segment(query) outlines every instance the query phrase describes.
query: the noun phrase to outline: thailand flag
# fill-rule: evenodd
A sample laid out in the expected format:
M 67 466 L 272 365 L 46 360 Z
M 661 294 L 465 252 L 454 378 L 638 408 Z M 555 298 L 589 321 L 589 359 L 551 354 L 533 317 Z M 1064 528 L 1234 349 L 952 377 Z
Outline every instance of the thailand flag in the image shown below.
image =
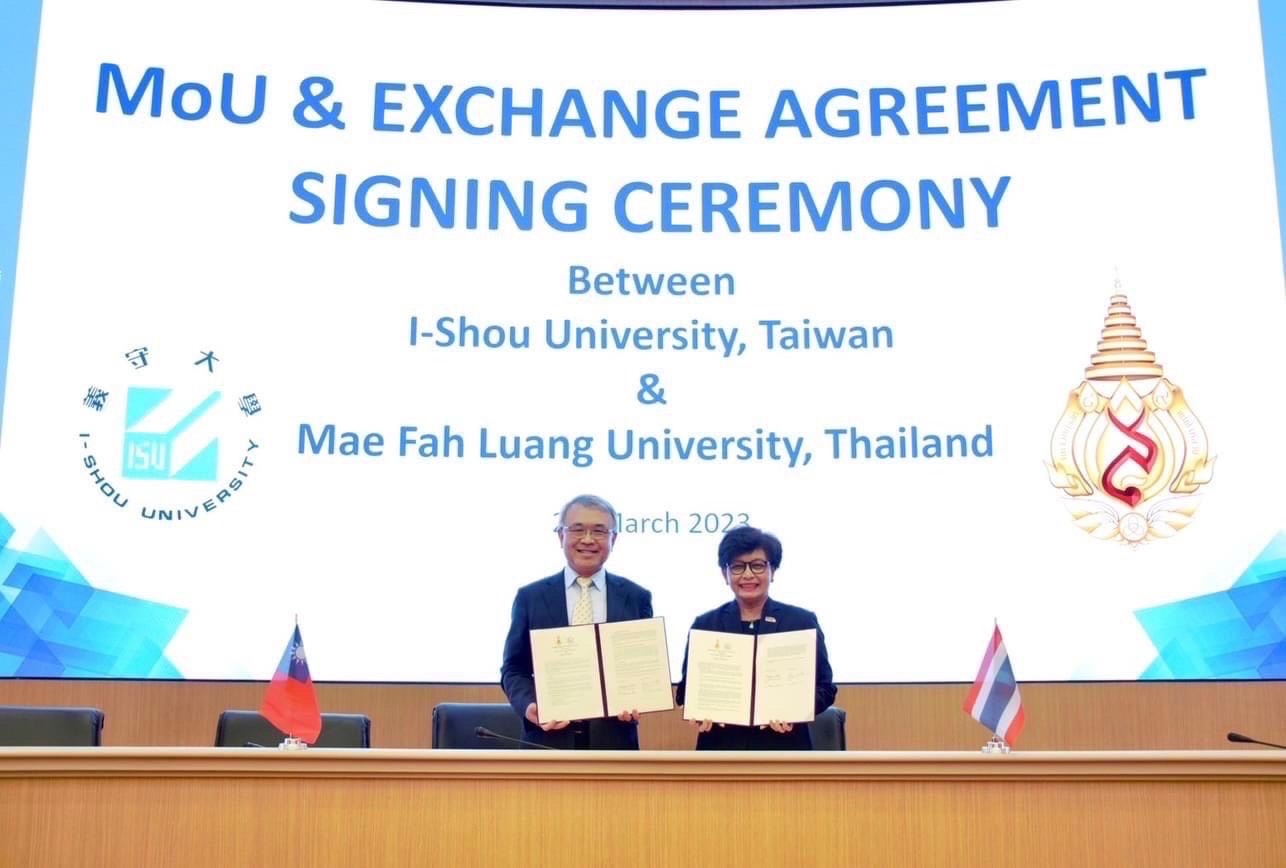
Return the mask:
M 297 625 L 264 696 L 260 712 L 273 726 L 290 736 L 300 739 L 309 744 L 315 743 L 321 731 L 321 718 L 316 692 L 311 679 L 300 631 Z
M 996 625 L 975 681 L 964 702 L 964 710 L 1011 746 L 1015 743 L 1025 724 L 1025 716 L 1019 691 L 998 625 Z

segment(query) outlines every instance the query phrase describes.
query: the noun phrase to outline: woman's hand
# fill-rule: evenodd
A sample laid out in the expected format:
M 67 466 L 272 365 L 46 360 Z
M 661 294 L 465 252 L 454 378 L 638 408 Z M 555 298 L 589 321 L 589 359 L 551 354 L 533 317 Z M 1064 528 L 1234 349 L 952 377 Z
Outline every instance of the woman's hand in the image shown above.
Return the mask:
M 538 708 L 536 702 L 531 702 L 527 707 L 525 715 L 530 722 L 539 726 L 545 731 L 559 730 L 567 727 L 571 721 L 552 721 L 547 723 L 541 724 L 539 720 Z

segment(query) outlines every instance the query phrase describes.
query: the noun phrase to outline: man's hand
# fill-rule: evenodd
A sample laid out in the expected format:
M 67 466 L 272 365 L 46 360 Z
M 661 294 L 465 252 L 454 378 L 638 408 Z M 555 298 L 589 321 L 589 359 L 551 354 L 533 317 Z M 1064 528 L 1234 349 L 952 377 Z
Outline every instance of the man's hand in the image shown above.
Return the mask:
M 629 711 L 624 711 L 617 715 L 617 720 L 623 722 L 637 722 L 640 718 L 638 710 L 631 710 Z
M 694 727 L 698 733 L 705 733 L 710 731 L 713 727 L 713 721 L 707 719 L 705 720 L 689 720 L 688 723 Z M 720 726 L 722 727 L 725 725 L 721 723 Z

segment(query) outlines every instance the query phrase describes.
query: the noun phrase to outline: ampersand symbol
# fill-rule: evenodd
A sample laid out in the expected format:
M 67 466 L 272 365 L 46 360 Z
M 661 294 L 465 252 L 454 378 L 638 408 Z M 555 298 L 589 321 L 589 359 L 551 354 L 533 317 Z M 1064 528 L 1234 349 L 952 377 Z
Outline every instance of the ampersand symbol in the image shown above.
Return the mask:
M 296 105 L 293 114 L 295 120 L 300 126 L 314 129 L 329 126 L 344 130 L 345 124 L 340 119 L 343 103 L 337 100 L 331 109 L 325 104 L 325 100 L 334 92 L 334 85 L 329 79 L 319 76 L 305 78 L 300 85 L 300 92 L 303 100 Z
M 653 373 L 646 373 L 641 376 L 640 381 L 641 388 L 637 394 L 637 400 L 643 405 L 661 404 L 663 405 L 667 403 L 664 397 L 665 388 L 658 388 L 659 376 Z

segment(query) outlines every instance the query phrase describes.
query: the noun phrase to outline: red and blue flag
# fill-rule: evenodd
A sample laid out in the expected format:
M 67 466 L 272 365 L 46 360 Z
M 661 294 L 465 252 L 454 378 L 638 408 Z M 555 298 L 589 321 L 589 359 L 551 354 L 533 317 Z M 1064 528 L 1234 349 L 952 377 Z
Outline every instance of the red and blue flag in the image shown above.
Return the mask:
M 280 731 L 310 744 L 314 744 L 320 733 L 322 722 L 315 688 L 312 682 L 300 630 L 297 625 L 268 687 L 259 712 Z
M 1015 743 L 1025 725 L 1025 715 L 1020 694 L 999 627 L 996 625 L 976 678 L 964 702 L 964 710 L 1011 746 Z

